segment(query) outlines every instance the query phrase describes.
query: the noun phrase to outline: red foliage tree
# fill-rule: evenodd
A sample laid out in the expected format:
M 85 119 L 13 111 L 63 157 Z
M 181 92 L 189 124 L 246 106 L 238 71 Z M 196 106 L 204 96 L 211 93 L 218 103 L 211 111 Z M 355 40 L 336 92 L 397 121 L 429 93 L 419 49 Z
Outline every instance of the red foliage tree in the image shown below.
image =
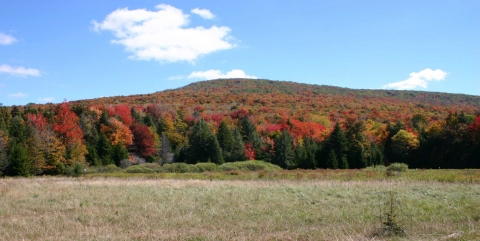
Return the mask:
M 28 113 L 26 116 L 30 125 L 36 129 L 41 131 L 45 130 L 48 126 L 47 119 L 41 113 L 37 114 Z
M 78 124 L 79 119 L 72 110 L 71 111 L 66 101 L 64 101 L 58 108 L 55 116 L 54 117 L 54 131 L 60 135 L 62 143 L 65 145 L 75 144 L 77 141 L 82 141 L 83 136 L 83 132 Z
M 255 150 L 251 143 L 246 143 L 245 148 L 245 156 L 246 156 L 248 160 L 255 160 Z
M 154 135 L 151 131 L 148 126 L 142 124 L 136 123 L 135 123 L 131 126 L 131 130 L 133 135 L 133 143 L 137 150 L 137 154 L 145 158 L 151 156 L 155 153 L 155 139 Z
M 127 126 L 129 126 L 131 125 L 133 121 L 130 108 L 128 105 L 127 105 L 120 104 L 115 106 L 115 115 L 116 115 L 121 118 L 122 122 Z

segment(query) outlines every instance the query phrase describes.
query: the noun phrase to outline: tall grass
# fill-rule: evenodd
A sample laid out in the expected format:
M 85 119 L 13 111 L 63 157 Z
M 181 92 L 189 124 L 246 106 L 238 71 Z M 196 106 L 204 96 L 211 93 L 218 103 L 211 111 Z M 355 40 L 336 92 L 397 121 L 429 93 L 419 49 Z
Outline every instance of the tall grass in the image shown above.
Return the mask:
M 372 237 L 379 227 L 377 209 L 379 204 L 378 193 L 395 191 L 401 204 L 401 222 L 407 234 L 402 240 L 440 240 L 457 233 L 462 240 L 480 240 L 480 184 L 391 180 L 373 181 L 322 181 L 298 178 L 291 180 L 260 180 L 238 181 L 153 179 L 137 178 L 82 178 L 38 177 L 34 178 L 12 178 L 0 179 L 0 240 L 373 240 L 398 240 L 396 237 Z

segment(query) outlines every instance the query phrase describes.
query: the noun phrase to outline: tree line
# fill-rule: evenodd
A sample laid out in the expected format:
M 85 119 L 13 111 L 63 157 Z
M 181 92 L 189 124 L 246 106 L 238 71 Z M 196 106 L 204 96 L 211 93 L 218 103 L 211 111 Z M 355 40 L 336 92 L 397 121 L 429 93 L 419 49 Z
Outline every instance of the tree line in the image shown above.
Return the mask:
M 272 163 L 286 169 L 302 168 L 307 169 L 323 168 L 338 169 L 356 168 L 402 162 L 413 168 L 480 168 L 480 116 L 451 112 L 445 119 L 433 121 L 420 114 L 395 122 L 377 122 L 371 119 L 362 119 L 353 113 L 340 123 L 321 118 L 317 121 L 291 117 L 282 113 L 272 115 L 269 122 L 259 118 L 246 109 L 234 107 L 229 113 L 209 113 L 204 106 L 196 106 L 190 114 L 183 105 L 175 109 L 158 104 L 132 107 L 124 104 L 103 106 L 93 105 L 74 105 L 64 102 L 61 104 L 35 108 L 28 106 L 21 108 L 0 106 L 0 174 L 11 176 L 50 175 L 63 174 L 66 168 L 77 165 L 88 166 L 116 165 L 121 167 L 148 162 L 170 163 L 181 162 L 192 164 L 200 162 L 222 163 L 249 160 L 260 160 Z

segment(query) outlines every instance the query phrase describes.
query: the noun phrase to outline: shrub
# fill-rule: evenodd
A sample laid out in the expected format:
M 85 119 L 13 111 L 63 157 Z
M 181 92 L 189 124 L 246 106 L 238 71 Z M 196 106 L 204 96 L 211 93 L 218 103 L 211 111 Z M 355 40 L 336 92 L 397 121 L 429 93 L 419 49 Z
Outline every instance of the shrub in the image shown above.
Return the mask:
M 106 166 L 102 166 L 96 167 L 97 171 L 97 172 L 102 173 L 112 173 L 117 172 L 121 169 L 114 164 L 110 164 Z
M 238 170 L 243 171 L 268 171 L 281 170 L 281 167 L 278 166 L 273 164 L 261 161 L 244 161 L 240 162 L 236 162 L 226 163 L 219 166 L 218 168 L 222 171 Z
M 219 166 L 218 167 L 218 171 L 230 172 L 231 171 L 237 171 L 241 170 L 236 166 L 231 164 L 233 163 L 226 163 L 224 164 L 223 164 Z
M 198 163 L 194 165 L 198 168 L 198 172 L 213 172 L 217 170 L 217 165 L 213 163 Z
M 78 177 L 79 176 L 83 174 L 84 170 L 84 168 L 82 164 L 78 163 L 76 163 L 73 170 L 73 175 Z
M 154 171 L 148 167 L 144 164 L 142 165 L 137 165 L 131 166 L 125 169 L 124 168 L 124 172 L 129 173 L 151 173 Z
M 124 169 L 130 167 L 132 164 L 130 160 L 128 159 L 125 159 L 121 160 L 119 164 L 120 164 L 120 168 Z
M 384 172 L 388 169 L 383 165 L 375 165 L 377 166 L 372 166 L 364 168 L 365 171 L 373 171 Z
M 389 176 L 399 176 L 402 172 L 406 172 L 408 169 L 408 165 L 404 163 L 392 163 L 391 165 L 386 168 L 386 175 Z
M 404 163 L 392 163 L 391 165 L 387 167 L 387 171 L 406 172 L 408 169 L 408 165 Z
M 190 169 L 188 164 L 184 163 L 173 163 L 171 164 L 164 164 L 162 169 L 163 169 L 164 172 L 171 173 L 185 173 L 189 172 Z

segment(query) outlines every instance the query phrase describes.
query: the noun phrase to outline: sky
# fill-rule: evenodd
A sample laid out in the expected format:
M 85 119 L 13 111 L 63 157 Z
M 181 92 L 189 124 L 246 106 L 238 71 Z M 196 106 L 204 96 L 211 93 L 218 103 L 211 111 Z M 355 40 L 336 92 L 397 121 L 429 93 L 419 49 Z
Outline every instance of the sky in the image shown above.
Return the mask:
M 221 78 L 256 78 L 361 89 L 386 89 L 413 90 L 480 95 L 480 0 L 414 0 L 394 1 L 376 0 L 341 0 L 331 1 L 313 0 L 291 1 L 269 0 L 221 1 L 189 0 L 164 1 L 54 0 L 45 1 L 30 0 L 0 1 L 0 102 L 5 106 L 67 101 L 112 96 L 142 94 L 178 88 L 197 81 Z

